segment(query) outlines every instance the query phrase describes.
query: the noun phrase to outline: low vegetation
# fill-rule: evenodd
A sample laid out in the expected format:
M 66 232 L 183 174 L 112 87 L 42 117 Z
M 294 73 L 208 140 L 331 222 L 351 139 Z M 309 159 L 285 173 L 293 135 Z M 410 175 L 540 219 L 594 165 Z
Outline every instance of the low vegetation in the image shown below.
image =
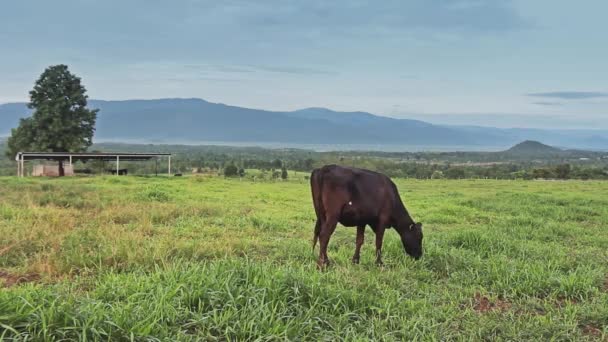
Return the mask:
M 221 177 L 97 177 L 56 179 L 0 178 L 0 288 L 0 338 L 39 340 L 331 340 L 456 340 L 489 339 L 520 340 L 600 340 L 608 338 L 608 183 L 571 181 L 422 180 L 404 179 L 395 180 L 410 212 L 425 225 L 425 256 L 417 262 L 405 256 L 397 235 L 391 230 L 385 235 L 384 268 L 374 266 L 373 232 L 368 231 L 359 266 L 349 263 L 354 249 L 355 230 L 339 227 L 329 243 L 333 264 L 325 273 L 317 271 L 311 244 L 314 216 L 306 174 L 289 172 L 289 178 L 264 181 Z
M 263 178 L 282 178 L 287 175 L 282 168 L 309 173 L 315 167 L 333 163 L 380 171 L 392 177 L 426 179 L 559 179 L 608 180 L 608 152 L 562 151 L 552 147 L 532 142 L 524 142 L 507 151 L 499 152 L 369 152 L 361 151 L 339 152 L 319 152 L 297 149 L 269 149 L 250 147 L 163 145 L 96 144 L 89 149 L 93 151 L 126 152 L 168 152 L 173 154 L 173 171 L 183 173 L 200 173 L 253 178 L 252 174 L 247 174 L 246 169 L 264 170 Z M 128 169 L 130 174 L 151 174 L 167 172 L 167 164 L 162 162 L 157 165 L 153 161 L 146 163 L 139 162 L 133 163 L 125 162 L 120 165 Z M 85 164 L 79 163 L 75 164 L 76 171 L 97 174 L 107 173 L 114 164 L 93 161 Z M 13 160 L 0 158 L 0 175 L 14 175 L 17 169 Z M 0 139 L 0 154 L 4 154 L 5 145 Z

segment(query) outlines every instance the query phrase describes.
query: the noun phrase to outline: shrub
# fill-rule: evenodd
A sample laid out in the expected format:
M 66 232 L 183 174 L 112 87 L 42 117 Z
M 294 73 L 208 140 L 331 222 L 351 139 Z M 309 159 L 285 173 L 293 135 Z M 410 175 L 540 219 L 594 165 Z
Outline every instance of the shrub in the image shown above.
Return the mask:
M 445 178 L 443 172 L 439 170 L 437 170 L 433 172 L 431 176 L 432 179 L 441 179 Z
M 140 193 L 140 198 L 144 199 L 142 200 L 147 200 L 161 202 L 166 202 L 170 201 L 170 197 L 169 193 L 168 193 L 160 187 L 155 185 L 156 186 L 151 186 L 147 188 L 144 192 Z

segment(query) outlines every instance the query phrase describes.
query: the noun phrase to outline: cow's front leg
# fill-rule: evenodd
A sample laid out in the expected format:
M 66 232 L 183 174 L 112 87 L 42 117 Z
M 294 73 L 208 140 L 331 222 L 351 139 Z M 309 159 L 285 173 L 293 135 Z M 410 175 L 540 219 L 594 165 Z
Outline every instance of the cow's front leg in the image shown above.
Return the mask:
M 322 225 L 320 234 L 319 238 L 320 246 L 320 251 L 319 258 L 317 262 L 318 267 L 321 269 L 329 265 L 329 259 L 327 255 L 327 248 L 329 240 L 335 229 L 337 224 L 337 219 L 333 218 L 327 218 Z
M 359 264 L 360 260 L 360 251 L 362 244 L 363 246 L 364 241 L 365 225 L 357 227 L 356 246 L 354 255 L 352 259 L 352 263 L 355 264 Z
M 376 263 L 379 267 L 383 265 L 382 258 L 382 253 L 383 237 L 385 230 L 385 226 L 381 224 L 376 227 L 375 231 L 376 235 Z

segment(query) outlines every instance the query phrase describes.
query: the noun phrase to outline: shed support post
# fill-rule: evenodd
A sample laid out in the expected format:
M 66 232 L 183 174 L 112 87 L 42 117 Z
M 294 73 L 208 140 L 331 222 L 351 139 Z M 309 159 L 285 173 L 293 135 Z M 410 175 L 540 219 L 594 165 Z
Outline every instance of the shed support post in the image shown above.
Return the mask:
M 72 165 L 72 155 L 70 155 L 69 158 L 69 163 L 71 167 Z
M 21 177 L 23 178 L 25 176 L 24 167 L 24 157 L 25 156 L 21 155 L 20 167 L 21 171 Z
M 18 161 L 17 159 L 17 177 L 21 177 L 21 168 L 20 157 Z
M 168 175 L 171 176 L 171 156 L 169 156 L 168 159 Z
M 118 155 L 116 158 L 116 174 L 118 177 L 119 173 L 119 168 L 120 158 Z

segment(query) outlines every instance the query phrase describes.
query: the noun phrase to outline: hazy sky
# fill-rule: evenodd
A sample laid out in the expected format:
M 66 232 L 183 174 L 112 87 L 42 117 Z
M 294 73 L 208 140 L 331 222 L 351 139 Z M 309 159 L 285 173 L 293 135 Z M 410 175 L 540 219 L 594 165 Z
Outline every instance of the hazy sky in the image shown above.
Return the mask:
M 182 0 L 169 1 L 153 0 L 20 0 L 0 2 L 0 102 L 23 101 L 38 75 L 50 64 L 65 63 L 82 78 L 93 99 L 117 99 L 176 97 L 199 97 L 210 101 L 264 109 L 287 110 L 314 106 L 342 110 L 361 110 L 397 117 L 413 117 L 434 122 L 522 127 L 608 128 L 608 0 L 569 1 L 563 0 L 391 0 L 375 1 L 353 0 L 228 0 L 224 1 Z

